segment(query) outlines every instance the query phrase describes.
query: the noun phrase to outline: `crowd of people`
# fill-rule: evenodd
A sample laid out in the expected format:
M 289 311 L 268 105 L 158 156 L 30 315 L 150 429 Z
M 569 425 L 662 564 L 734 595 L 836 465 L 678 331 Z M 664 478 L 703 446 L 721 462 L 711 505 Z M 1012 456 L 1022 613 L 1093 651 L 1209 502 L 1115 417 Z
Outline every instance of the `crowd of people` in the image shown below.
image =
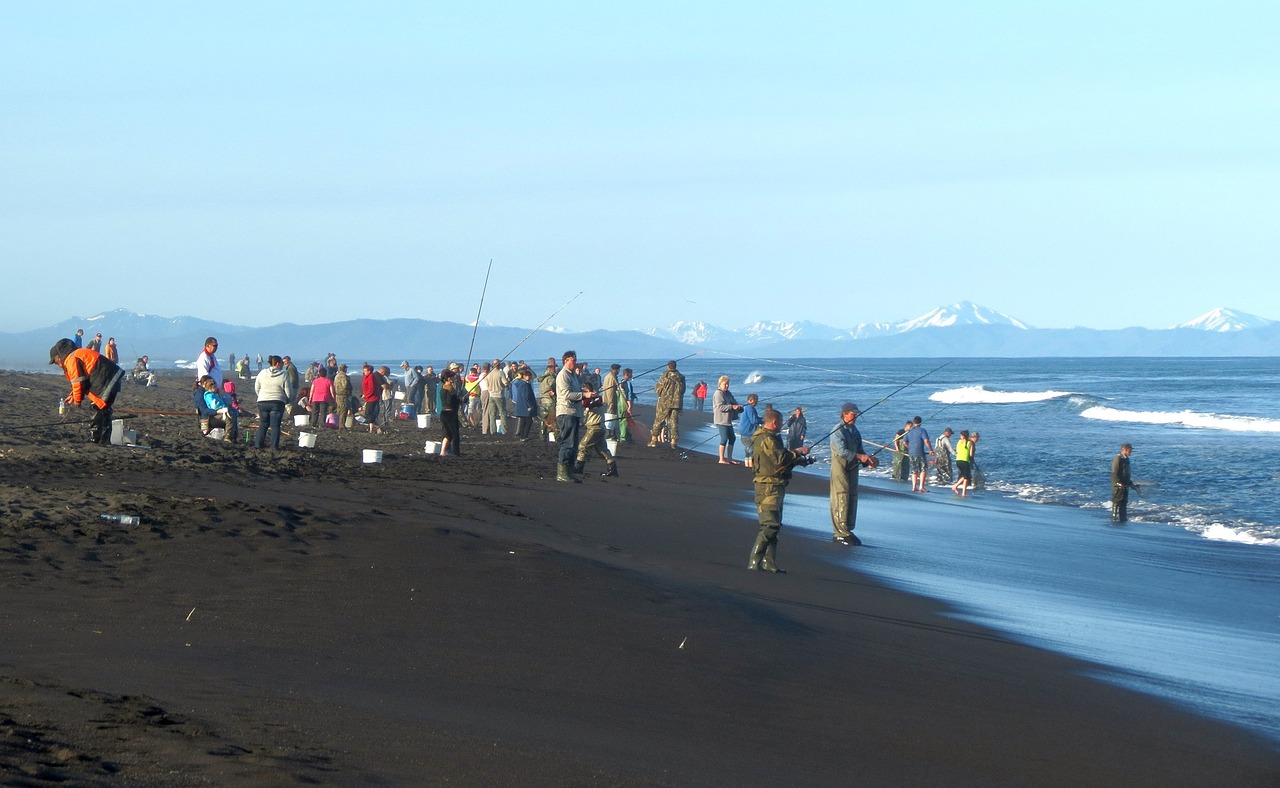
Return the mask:
M 382 434 L 392 419 L 428 414 L 441 418 L 443 456 L 461 456 L 463 426 L 486 435 L 512 434 L 514 440 L 530 441 L 534 422 L 539 423 L 539 438 L 556 441 L 557 482 L 578 483 L 591 456 L 603 461 L 602 477 L 619 476 L 617 459 L 609 444 L 632 443 L 642 427 L 632 416 L 636 397 L 633 371 L 614 363 L 603 376 L 599 367 L 592 370 L 570 349 L 558 360 L 550 357 L 540 376 L 524 362 L 496 359 L 468 367 L 453 361 L 436 374 L 433 366 L 401 364 L 402 373 L 393 376 L 388 367 L 362 363 L 358 385 L 332 352 L 300 373 L 289 355 L 268 355 L 254 379 L 258 425 L 251 438 L 254 448 L 278 448 L 283 420 L 302 410 L 313 429 L 364 429 Z M 831 458 L 829 500 L 834 542 L 848 547 L 863 544 L 856 534 L 859 470 L 879 467 L 878 451 L 868 452 L 867 444 L 892 453 L 891 479 L 910 481 L 913 492 L 926 492 L 931 454 L 936 483 L 962 496 L 984 484 L 975 459 L 979 432 L 946 427 L 934 443 L 919 415 L 907 420 L 888 445 L 865 441 L 855 423 L 862 411 L 851 401 L 841 407 L 840 420 L 829 434 Z M 748 562 L 749 569 L 778 573 L 776 550 L 784 497 L 795 467 L 809 464 L 808 425 L 803 408 L 796 407 L 786 419 L 769 404 L 760 414 L 754 392 L 741 405 L 731 391 L 729 375 L 721 375 L 712 398 L 712 418 L 719 441 L 718 463 L 735 466 L 734 449 L 741 436 L 745 465 L 752 469 L 759 528 Z M 124 378 L 111 337 L 101 353 L 101 334 L 84 346 L 82 330 L 72 339 L 60 339 L 50 351 L 51 362 L 60 366 L 73 385 L 66 404 L 91 404 L 90 440 L 108 443 L 112 406 Z M 217 356 L 218 339 L 208 337 L 196 361 L 193 399 L 203 435 L 234 441 L 242 411 L 233 380 L 224 380 Z M 678 445 L 687 382 L 673 359 L 654 384 L 655 412 L 647 446 Z M 1112 522 L 1125 523 L 1129 490 L 1136 489 L 1129 472 L 1130 444 L 1124 444 L 1112 464 Z M 134 379 L 155 383 L 144 355 L 131 374 Z M 708 386 L 700 381 L 693 391 L 696 407 L 702 409 Z M 229 357 L 229 365 L 241 371 L 248 366 L 248 356 Z

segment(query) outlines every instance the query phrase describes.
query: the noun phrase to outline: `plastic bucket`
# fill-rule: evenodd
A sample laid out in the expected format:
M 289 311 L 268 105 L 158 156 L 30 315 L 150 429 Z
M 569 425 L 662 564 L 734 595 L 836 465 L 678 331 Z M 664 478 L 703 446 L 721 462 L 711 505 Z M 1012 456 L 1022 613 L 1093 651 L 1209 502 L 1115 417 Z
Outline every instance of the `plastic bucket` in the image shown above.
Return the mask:
M 556 433 L 553 431 L 549 431 L 547 435 L 548 439 L 548 442 L 553 443 L 557 443 Z
M 424 450 L 425 454 L 430 455 L 440 454 L 442 443 L 440 442 L 427 440 L 424 445 Z
M 310 416 L 306 414 L 298 414 L 293 417 L 294 426 L 298 427 L 307 426 L 310 421 Z
M 417 417 L 417 426 L 423 429 L 431 427 L 431 414 L 419 414 Z
M 618 440 L 608 439 L 604 442 L 606 442 L 606 447 L 608 451 L 611 456 L 617 456 L 618 444 Z
M 298 444 L 299 448 L 314 448 L 316 444 L 316 433 L 300 432 L 298 435 Z
M 362 454 L 363 463 L 368 464 L 377 464 L 383 462 L 383 450 L 365 449 Z

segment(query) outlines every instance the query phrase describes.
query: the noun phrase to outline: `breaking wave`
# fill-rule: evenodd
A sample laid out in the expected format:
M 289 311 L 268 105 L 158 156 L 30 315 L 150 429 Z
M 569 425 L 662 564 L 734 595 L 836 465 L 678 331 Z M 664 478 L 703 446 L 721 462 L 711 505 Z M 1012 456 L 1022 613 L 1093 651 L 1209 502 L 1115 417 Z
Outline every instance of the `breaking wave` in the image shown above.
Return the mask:
M 765 380 L 764 374 L 758 371 L 752 371 L 744 378 L 743 383 L 745 385 L 759 383 Z
M 1074 392 L 1050 390 L 1036 392 L 1002 391 L 991 390 L 981 385 L 974 385 L 940 391 L 930 395 L 929 400 L 946 404 L 1015 404 L 1039 402 L 1073 396 Z
M 1095 405 L 1082 411 L 1080 415 L 1085 418 L 1104 421 L 1145 423 L 1150 424 L 1180 426 L 1191 428 L 1257 433 L 1280 433 L 1280 419 L 1245 416 L 1224 415 L 1186 410 L 1178 412 L 1146 411 L 1131 411 Z

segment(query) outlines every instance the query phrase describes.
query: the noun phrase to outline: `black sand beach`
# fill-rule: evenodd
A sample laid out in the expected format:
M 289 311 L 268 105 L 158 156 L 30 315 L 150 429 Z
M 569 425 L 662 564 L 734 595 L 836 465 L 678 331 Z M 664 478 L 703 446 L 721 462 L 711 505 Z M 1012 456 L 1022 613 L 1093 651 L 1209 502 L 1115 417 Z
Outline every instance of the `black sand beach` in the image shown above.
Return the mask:
M 193 416 L 140 415 L 129 422 L 150 449 L 87 446 L 80 427 L 23 427 L 59 421 L 54 405 L 67 386 L 58 376 L 0 373 L 0 462 L 5 514 L 0 531 L 0 770 L 7 785 L 432 785 L 1232 785 L 1280 785 L 1280 754 L 1269 742 L 1138 694 L 1088 679 L 1084 663 L 1007 641 L 989 631 L 943 616 L 939 604 L 886 588 L 827 560 L 828 546 L 782 534 L 778 557 L 785 576 L 745 571 L 755 524 L 731 512 L 750 498 L 750 472 L 665 449 L 623 447 L 619 478 L 601 480 L 596 460 L 582 485 L 555 484 L 552 446 L 463 433 L 463 458 L 425 457 L 421 443 L 440 434 L 402 421 L 389 436 L 323 432 L 315 450 L 260 451 L 201 438 Z M 186 411 L 191 390 L 184 373 L 154 389 L 126 386 L 116 409 Z M 101 513 L 138 514 L 137 527 L 101 521 Z M 382 465 L 361 464 L 364 447 L 386 451 Z M 823 482 L 806 477 L 795 485 L 823 494 Z

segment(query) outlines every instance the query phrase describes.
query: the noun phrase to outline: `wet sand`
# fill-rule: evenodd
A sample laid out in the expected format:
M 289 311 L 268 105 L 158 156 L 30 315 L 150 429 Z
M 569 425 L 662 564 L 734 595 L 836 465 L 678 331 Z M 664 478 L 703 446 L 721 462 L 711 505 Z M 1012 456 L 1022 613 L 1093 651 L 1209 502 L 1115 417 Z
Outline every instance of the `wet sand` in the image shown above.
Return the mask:
M 988 630 L 943 616 L 937 603 L 892 590 L 827 560 L 834 547 L 782 534 L 779 577 L 744 570 L 755 524 L 733 512 L 750 499 L 750 471 L 665 449 L 624 446 L 617 479 L 600 479 L 600 461 L 591 462 L 583 485 L 556 484 L 552 446 L 464 432 L 462 458 L 425 457 L 421 442 L 440 433 L 401 421 L 388 436 L 322 432 L 315 450 L 256 451 L 199 437 L 193 416 L 140 415 L 129 422 L 149 449 L 86 446 L 82 426 L 15 427 L 60 421 L 54 406 L 67 385 L 60 377 L 0 373 L 0 463 L 5 515 L 0 529 L 0 764 L 5 784 L 282 785 L 306 782 L 340 785 L 733 785 L 796 784 L 1280 785 L 1280 753 L 1265 740 L 1082 675 L 1089 665 L 1002 639 Z M 186 377 L 166 377 L 156 390 L 126 385 L 116 409 L 187 411 L 190 391 Z M 138 514 L 137 527 L 101 521 L 101 513 Z M 364 447 L 386 452 L 381 466 L 361 463 Z M 822 494 L 822 480 L 800 479 L 795 485 Z

